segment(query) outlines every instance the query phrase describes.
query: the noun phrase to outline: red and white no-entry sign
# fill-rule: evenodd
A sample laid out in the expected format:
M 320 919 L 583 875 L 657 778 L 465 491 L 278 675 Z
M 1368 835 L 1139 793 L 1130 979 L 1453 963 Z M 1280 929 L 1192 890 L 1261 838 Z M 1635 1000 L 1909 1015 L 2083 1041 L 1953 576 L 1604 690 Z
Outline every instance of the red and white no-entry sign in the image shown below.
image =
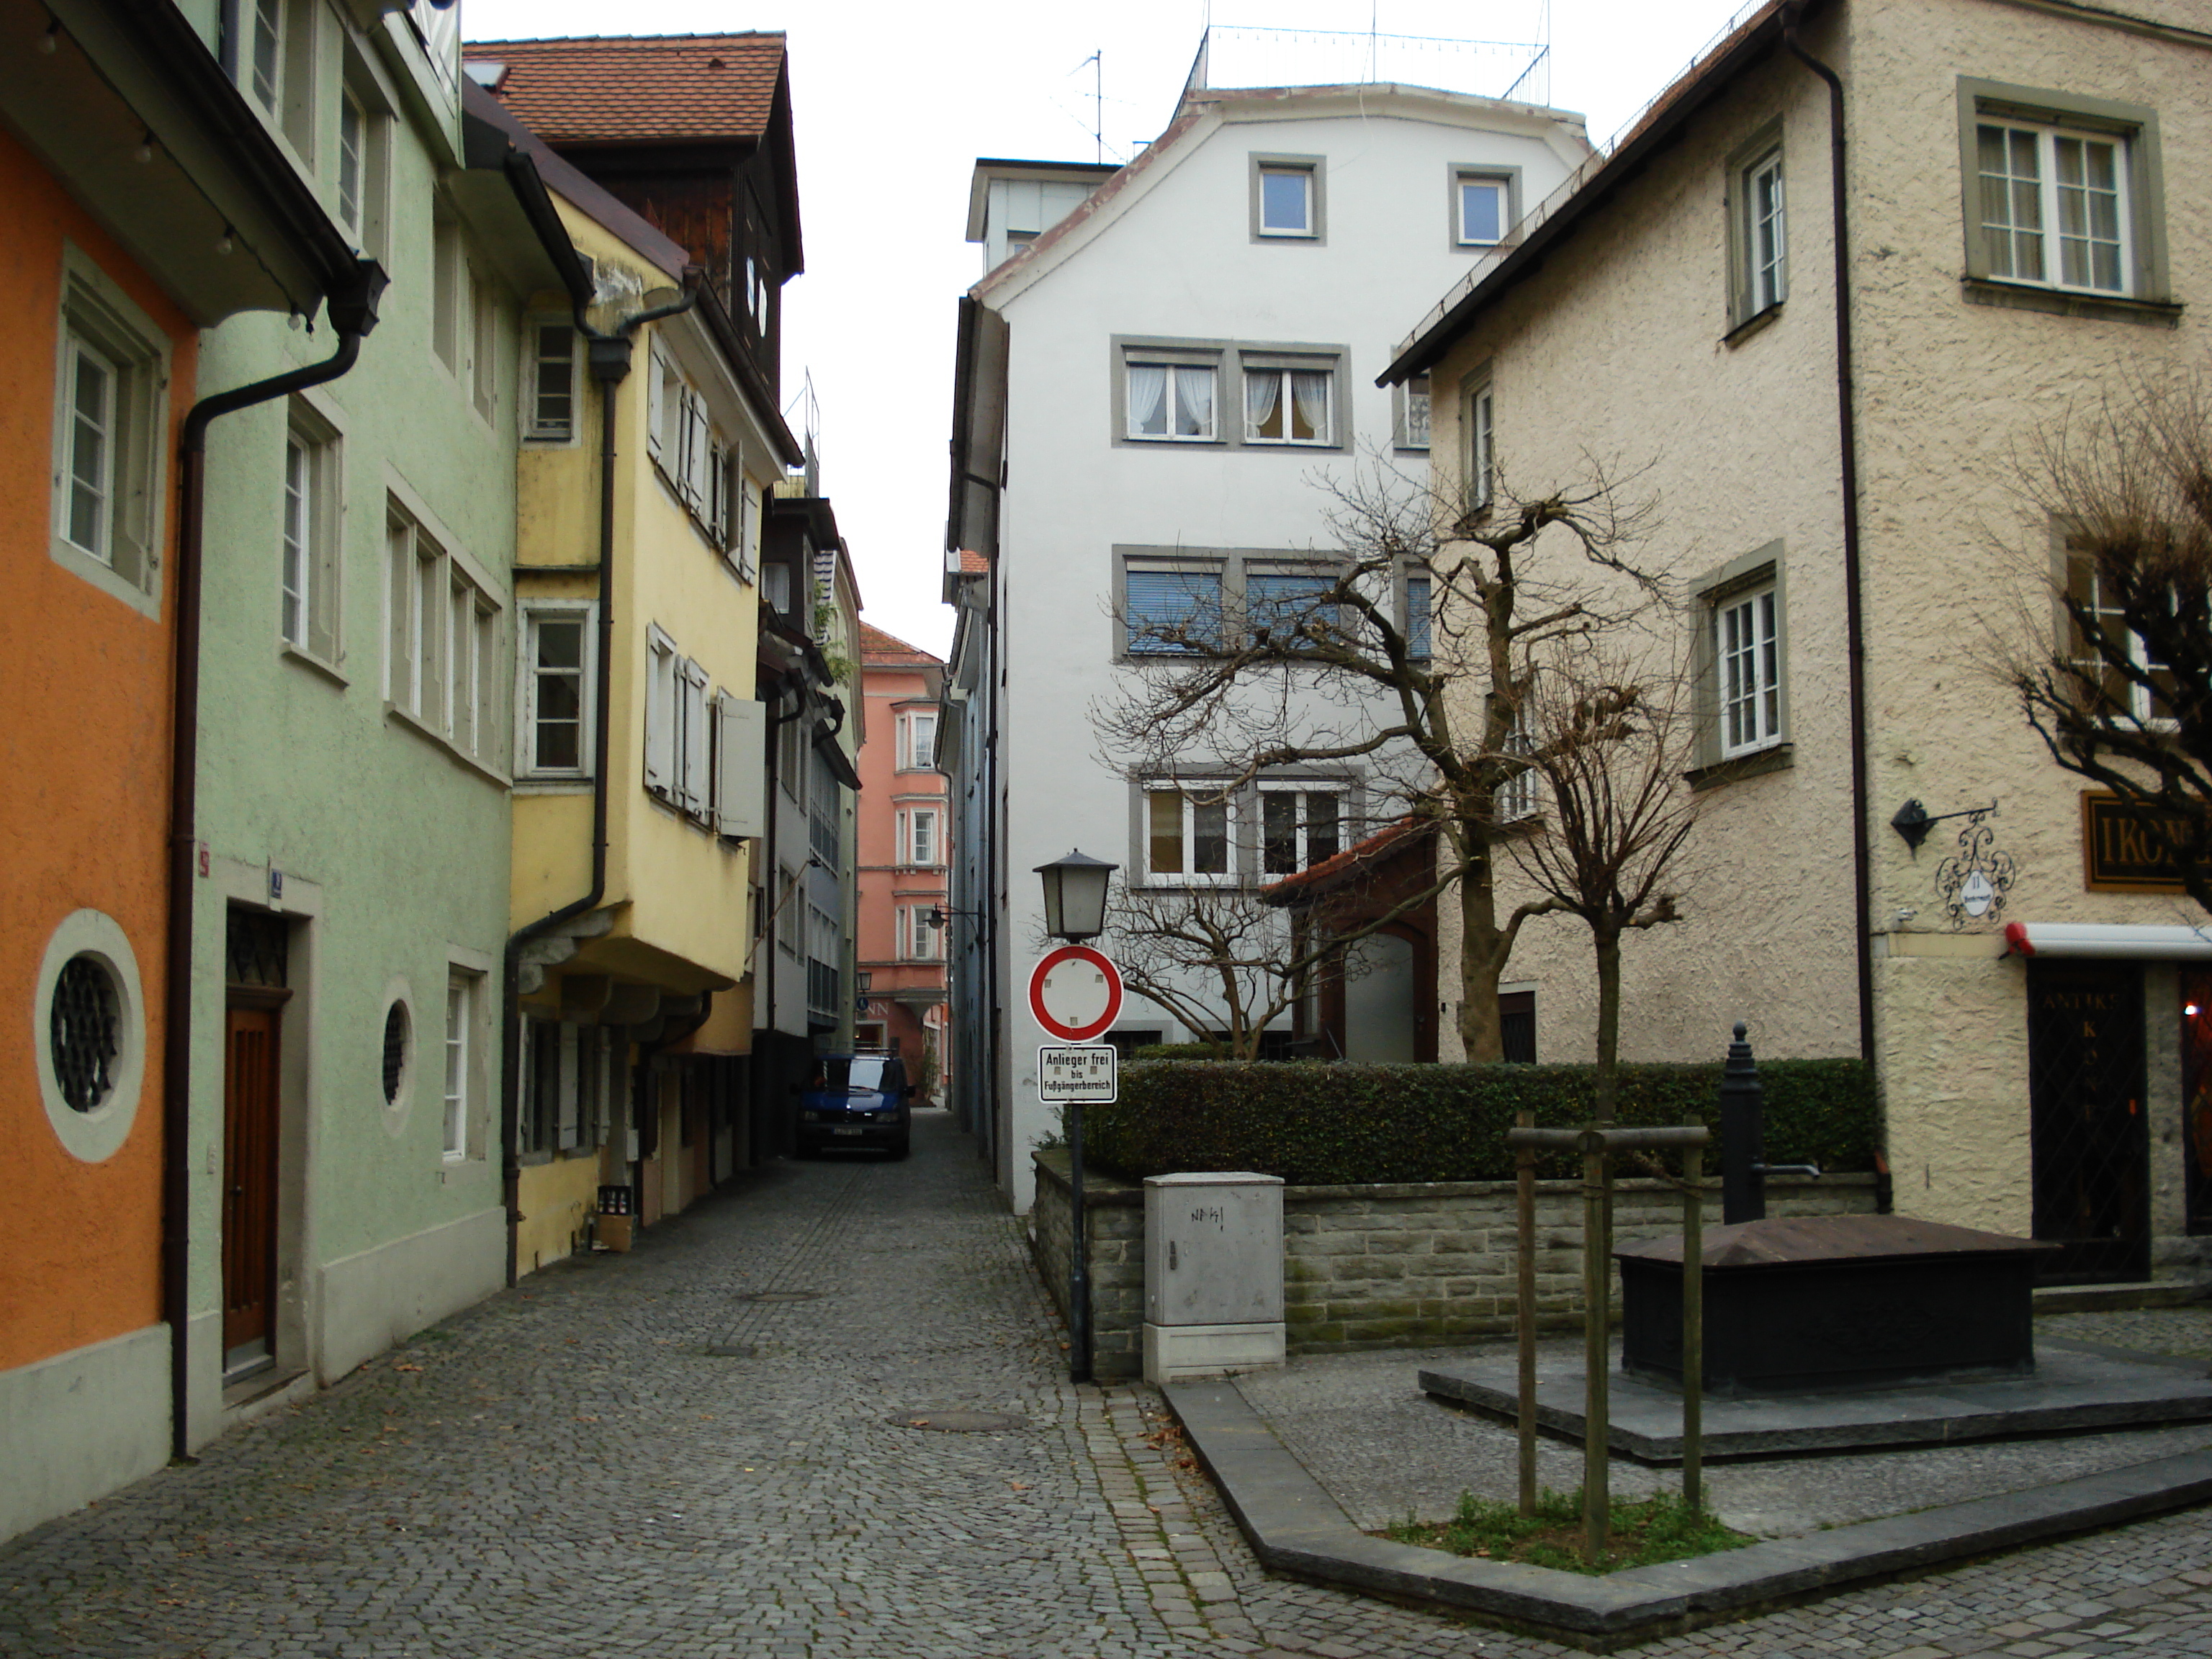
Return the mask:
M 1030 977 L 1028 990 L 1030 1007 L 1039 1025 L 1063 1042 L 1086 1043 L 1109 1029 L 1120 1016 L 1124 992 L 1117 968 L 1104 953 L 1086 945 L 1071 945 L 1055 949 L 1037 963 Z

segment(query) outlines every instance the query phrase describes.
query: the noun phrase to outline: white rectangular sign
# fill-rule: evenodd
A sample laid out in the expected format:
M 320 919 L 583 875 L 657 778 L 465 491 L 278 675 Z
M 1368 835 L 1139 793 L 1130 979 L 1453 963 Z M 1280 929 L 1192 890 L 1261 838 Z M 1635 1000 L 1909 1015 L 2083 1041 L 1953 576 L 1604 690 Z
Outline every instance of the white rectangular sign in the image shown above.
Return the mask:
M 1112 1103 L 1118 1098 L 1117 1049 L 1108 1044 L 1044 1046 L 1039 1049 L 1038 1086 L 1040 1100 L 1048 1103 Z

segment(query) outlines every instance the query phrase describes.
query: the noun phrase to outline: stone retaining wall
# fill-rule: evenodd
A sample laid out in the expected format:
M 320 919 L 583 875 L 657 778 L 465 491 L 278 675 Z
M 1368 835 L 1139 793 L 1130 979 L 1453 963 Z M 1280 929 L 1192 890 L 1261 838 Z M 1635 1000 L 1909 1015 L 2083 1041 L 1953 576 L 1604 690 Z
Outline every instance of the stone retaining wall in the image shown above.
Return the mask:
M 1449 1343 L 1512 1334 L 1516 1315 L 1516 1183 L 1496 1182 L 1285 1188 L 1285 1320 L 1292 1353 Z M 1143 1188 L 1085 1171 L 1095 1368 L 1099 1376 L 1132 1376 L 1140 1370 L 1144 1285 Z M 1578 1181 L 1538 1182 L 1537 1322 L 1540 1329 L 1577 1328 L 1581 1317 L 1581 1196 Z M 1068 1157 L 1063 1149 L 1033 1153 L 1037 1178 L 1031 1247 L 1051 1296 L 1066 1315 L 1069 1238 Z M 1767 1183 L 1769 1214 L 1778 1216 L 1873 1213 L 1876 1206 L 1873 1175 L 1838 1175 L 1812 1181 L 1777 1178 Z M 1682 1204 L 1672 1188 L 1650 1180 L 1625 1180 L 1615 1186 L 1615 1244 L 1679 1232 Z M 1705 1182 L 1705 1224 L 1720 1224 L 1718 1179 Z

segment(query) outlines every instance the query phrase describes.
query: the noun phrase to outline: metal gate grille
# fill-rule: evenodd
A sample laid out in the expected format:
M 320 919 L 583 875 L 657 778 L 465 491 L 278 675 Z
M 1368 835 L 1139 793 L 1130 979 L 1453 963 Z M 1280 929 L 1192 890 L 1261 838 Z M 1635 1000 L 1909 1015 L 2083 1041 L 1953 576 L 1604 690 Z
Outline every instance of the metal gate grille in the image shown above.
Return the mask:
M 2028 964 L 2030 1070 L 2034 1237 L 2062 1246 L 2039 1275 L 2046 1283 L 2146 1279 L 2149 1270 L 2144 1016 L 2141 969 L 2132 964 L 2088 963 Z

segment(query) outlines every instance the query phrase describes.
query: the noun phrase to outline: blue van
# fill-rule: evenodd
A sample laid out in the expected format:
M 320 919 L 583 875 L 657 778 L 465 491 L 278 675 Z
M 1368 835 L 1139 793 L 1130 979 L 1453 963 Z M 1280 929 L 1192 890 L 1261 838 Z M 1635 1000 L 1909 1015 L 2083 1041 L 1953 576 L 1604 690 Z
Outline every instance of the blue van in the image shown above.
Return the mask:
M 793 1089 L 800 1099 L 796 1146 L 802 1154 L 839 1150 L 879 1149 L 896 1159 L 908 1157 L 910 1142 L 910 1104 L 916 1089 L 907 1082 L 902 1058 L 894 1051 L 817 1054 L 808 1082 Z

